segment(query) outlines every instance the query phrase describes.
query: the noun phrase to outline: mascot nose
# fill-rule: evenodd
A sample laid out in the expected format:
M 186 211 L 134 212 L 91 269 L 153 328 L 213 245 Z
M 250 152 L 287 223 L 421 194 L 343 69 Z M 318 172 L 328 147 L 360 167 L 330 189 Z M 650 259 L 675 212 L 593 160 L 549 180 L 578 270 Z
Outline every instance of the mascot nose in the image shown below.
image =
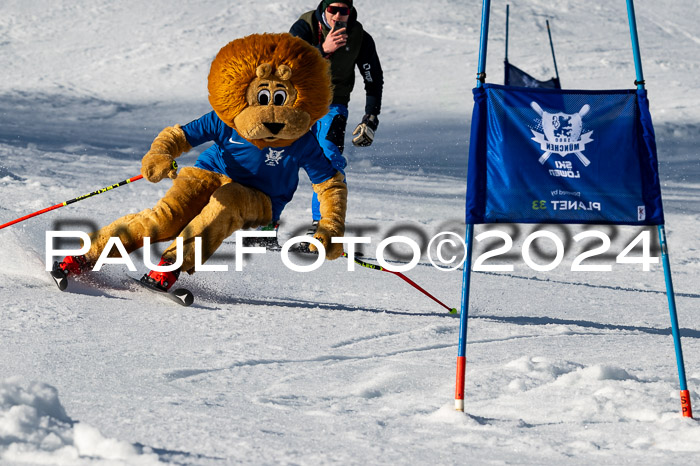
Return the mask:
M 263 124 L 271 133 L 275 135 L 279 133 L 285 125 L 284 123 L 272 123 L 264 122 Z

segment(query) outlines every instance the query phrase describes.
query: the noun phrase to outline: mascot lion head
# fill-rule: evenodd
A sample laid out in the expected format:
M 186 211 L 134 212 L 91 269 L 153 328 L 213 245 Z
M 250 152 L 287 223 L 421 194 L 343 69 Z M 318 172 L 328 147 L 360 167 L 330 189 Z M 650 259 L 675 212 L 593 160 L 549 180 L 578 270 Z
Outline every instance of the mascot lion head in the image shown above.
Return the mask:
M 315 122 L 328 112 L 332 94 L 328 63 L 316 49 L 303 40 L 285 33 L 281 34 L 256 34 L 231 41 L 220 50 L 212 63 L 208 79 L 209 100 L 212 107 L 222 121 L 237 131 L 239 135 L 259 148 L 287 146 L 305 134 Z

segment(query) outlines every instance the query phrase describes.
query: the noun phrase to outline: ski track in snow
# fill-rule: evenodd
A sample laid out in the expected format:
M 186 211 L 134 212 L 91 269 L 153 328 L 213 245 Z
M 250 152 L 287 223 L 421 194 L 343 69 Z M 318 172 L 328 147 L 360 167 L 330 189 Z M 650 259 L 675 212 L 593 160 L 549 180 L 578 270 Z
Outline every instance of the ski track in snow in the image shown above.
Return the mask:
M 45 231 L 98 227 L 123 214 L 152 206 L 170 184 L 140 181 L 0 230 L 0 463 L 79 465 L 157 464 L 460 464 L 464 463 L 589 464 L 601 462 L 672 465 L 700 460 L 700 423 L 680 416 L 677 376 L 662 269 L 616 264 L 615 257 L 640 231 L 633 228 L 594 227 L 612 236 L 611 252 L 589 262 L 612 264 L 614 272 L 571 273 L 571 262 L 588 246 L 573 244 L 570 237 L 591 227 L 550 228 L 568 244 L 562 265 L 547 273 L 530 271 L 519 253 L 524 238 L 538 226 L 497 225 L 514 237 L 514 250 L 489 263 L 513 263 L 513 272 L 473 272 L 470 298 L 467 355 L 466 413 L 455 412 L 453 402 L 459 319 L 393 275 L 358 267 L 350 273 L 345 258 L 305 275 L 287 270 L 276 252 L 247 259 L 242 273 L 234 271 L 235 241 L 228 239 L 214 258 L 230 271 L 183 276 L 180 282 L 196 294 L 194 305 L 185 309 L 129 283 L 124 267 L 107 265 L 102 271 L 70 282 L 68 293 L 59 293 L 45 269 Z M 0 5 L 0 224 L 138 174 L 143 153 L 163 126 L 191 121 L 208 111 L 206 78 L 212 57 L 227 41 L 252 33 L 283 31 L 314 3 L 300 0 L 238 3 L 196 0 L 186 3 L 30 1 L 7 0 Z M 348 226 L 373 237 L 362 249 L 364 260 L 375 262 L 377 243 L 388 234 L 432 235 L 449 230 L 463 236 L 466 161 L 481 12 L 480 1 L 359 1 L 360 19 L 376 41 L 387 82 L 376 143 L 366 150 L 347 145 L 349 198 Z M 689 390 L 698 417 L 700 380 L 699 247 L 696 233 L 700 212 L 700 94 L 695 83 L 700 67 L 695 0 L 635 1 L 645 75 L 656 131 L 667 230 Z M 566 88 L 631 88 L 634 75 L 624 2 L 511 0 L 509 61 L 544 80 L 554 75 L 544 20 L 550 20 L 560 76 Z M 462 273 L 437 271 L 425 256 L 406 275 L 451 307 L 460 307 Z M 492 3 L 487 81 L 501 83 L 506 3 Z M 283 214 L 282 241 L 307 228 L 311 191 L 304 174 L 299 189 Z M 349 132 L 363 114 L 362 85 L 358 82 L 350 105 Z M 192 165 L 203 147 L 178 158 L 180 166 Z M 140 253 L 132 254 L 137 276 L 145 271 Z M 498 244 L 476 244 L 475 257 Z

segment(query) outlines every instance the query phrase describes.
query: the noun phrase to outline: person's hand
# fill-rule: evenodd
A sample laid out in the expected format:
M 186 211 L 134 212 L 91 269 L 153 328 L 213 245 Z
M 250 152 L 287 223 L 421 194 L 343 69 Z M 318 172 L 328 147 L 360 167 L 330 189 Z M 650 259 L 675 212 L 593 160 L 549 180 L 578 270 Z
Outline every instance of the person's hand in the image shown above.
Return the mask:
M 345 46 L 347 42 L 348 37 L 346 33 L 346 28 L 332 30 L 326 37 L 324 41 L 322 46 L 323 50 L 326 54 L 331 54 L 340 48 Z
M 367 115 L 366 113 L 360 123 L 353 132 L 353 136 L 355 136 L 352 141 L 355 146 L 362 147 L 366 147 L 372 144 L 374 139 L 374 135 L 379 123 L 377 115 Z

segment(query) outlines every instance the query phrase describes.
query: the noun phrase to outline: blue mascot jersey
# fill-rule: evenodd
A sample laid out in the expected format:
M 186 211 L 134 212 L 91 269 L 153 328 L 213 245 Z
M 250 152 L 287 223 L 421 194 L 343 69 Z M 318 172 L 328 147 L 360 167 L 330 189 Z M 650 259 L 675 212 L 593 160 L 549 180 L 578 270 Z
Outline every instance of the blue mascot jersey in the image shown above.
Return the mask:
M 289 146 L 283 147 L 259 149 L 239 135 L 235 130 L 228 126 L 213 111 L 182 127 L 188 142 L 194 147 L 210 141 L 215 143 L 198 157 L 195 167 L 223 174 L 243 185 L 254 188 L 268 195 L 271 199 L 273 220 L 278 220 L 284 207 L 292 198 L 299 182 L 298 172 L 300 167 L 306 171 L 312 183 L 316 184 L 326 181 L 336 174 L 336 170 L 325 157 L 315 137 L 310 131 Z

